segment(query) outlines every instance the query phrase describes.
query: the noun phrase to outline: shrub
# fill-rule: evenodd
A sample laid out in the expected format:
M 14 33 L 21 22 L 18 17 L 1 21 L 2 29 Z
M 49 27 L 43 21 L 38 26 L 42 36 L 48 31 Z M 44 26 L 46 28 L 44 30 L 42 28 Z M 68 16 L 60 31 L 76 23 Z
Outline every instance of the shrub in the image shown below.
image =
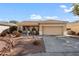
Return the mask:
M 79 32 L 77 34 L 79 37 Z
M 21 29 L 20 31 L 19 29 L 18 32 L 22 33 Z
M 76 35 L 76 32 L 75 32 L 71 30 L 67 32 L 69 33 L 67 34 L 72 35 Z
M 17 30 L 17 27 L 15 26 L 11 26 L 9 29 L 10 33 L 11 33 Z
M 41 41 L 39 40 L 35 40 L 32 44 L 37 46 L 40 45 L 41 45 Z
M 21 33 L 17 31 L 13 31 L 13 33 L 12 34 L 16 37 L 20 37 L 21 35 Z
M 6 33 L 4 32 L 0 34 L 1 37 L 5 37 L 6 35 Z
M 71 28 L 67 28 L 66 30 L 71 30 Z

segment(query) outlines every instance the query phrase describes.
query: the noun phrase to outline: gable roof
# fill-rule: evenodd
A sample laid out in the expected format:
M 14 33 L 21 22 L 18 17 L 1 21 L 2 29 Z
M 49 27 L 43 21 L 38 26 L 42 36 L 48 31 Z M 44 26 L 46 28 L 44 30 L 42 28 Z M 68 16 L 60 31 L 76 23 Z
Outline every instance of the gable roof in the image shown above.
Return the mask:
M 55 20 L 50 19 L 48 20 L 39 22 L 42 23 L 67 23 L 67 21 Z
M 16 24 L 12 23 L 4 22 L 0 22 L 0 25 L 7 26 L 18 26 Z
M 65 21 L 55 20 L 48 20 L 44 21 L 25 21 L 17 23 L 17 25 L 21 26 L 22 25 L 32 26 L 31 25 L 33 26 L 34 25 L 38 26 L 39 24 L 48 23 L 60 23 L 64 24 L 68 22 Z

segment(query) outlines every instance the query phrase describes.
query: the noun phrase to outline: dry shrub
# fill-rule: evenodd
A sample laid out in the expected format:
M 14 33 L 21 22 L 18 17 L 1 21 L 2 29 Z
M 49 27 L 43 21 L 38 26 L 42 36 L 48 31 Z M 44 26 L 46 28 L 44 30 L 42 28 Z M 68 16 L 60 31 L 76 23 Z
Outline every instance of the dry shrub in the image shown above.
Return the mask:
M 10 38 L 10 37 L 0 37 L 0 42 L 1 44 L 0 47 L 1 47 L 2 44 L 2 47 L 3 48 L 2 51 L 0 51 L 0 55 L 4 56 L 9 55 L 9 56 L 12 55 L 13 53 L 11 53 L 11 49 L 13 49 L 16 46 L 16 44 L 18 44 L 18 42 L 16 38 L 13 38 L 12 37 Z M 5 47 L 4 47 L 4 43 L 5 43 Z M 16 52 L 16 53 L 18 53 Z M 1 48 L 0 48 L 1 49 Z
M 20 37 L 21 35 L 21 33 L 17 31 L 13 31 L 13 35 L 16 37 Z
M 41 41 L 39 40 L 35 40 L 35 42 L 34 40 L 32 44 L 36 46 L 41 45 Z
M 1 37 L 5 37 L 6 35 L 6 33 L 4 32 L 0 34 Z
M 77 34 L 79 37 L 79 32 Z
M 76 35 L 76 32 L 71 30 L 67 32 L 69 33 L 67 34 L 72 35 Z
M 10 34 L 17 30 L 17 27 L 15 26 L 11 26 L 9 29 Z
M 12 48 L 12 44 L 11 46 L 10 41 L 5 38 L 4 40 L 4 38 L 2 39 L 1 37 L 0 41 L 0 45 L 1 43 L 0 48 L 1 49 L 3 50 L 0 51 L 1 52 L 0 55 L 4 56 L 8 54 L 5 53 L 9 53 L 11 48 Z M 2 45 L 2 48 L 1 47 Z

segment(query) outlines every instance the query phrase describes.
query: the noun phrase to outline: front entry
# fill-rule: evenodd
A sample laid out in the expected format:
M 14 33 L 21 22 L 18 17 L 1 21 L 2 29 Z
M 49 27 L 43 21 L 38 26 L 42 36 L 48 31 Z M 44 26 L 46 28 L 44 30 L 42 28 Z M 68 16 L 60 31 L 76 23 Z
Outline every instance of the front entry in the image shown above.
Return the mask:
M 28 35 L 39 35 L 39 27 L 37 26 L 23 26 L 23 28 L 22 33 Z

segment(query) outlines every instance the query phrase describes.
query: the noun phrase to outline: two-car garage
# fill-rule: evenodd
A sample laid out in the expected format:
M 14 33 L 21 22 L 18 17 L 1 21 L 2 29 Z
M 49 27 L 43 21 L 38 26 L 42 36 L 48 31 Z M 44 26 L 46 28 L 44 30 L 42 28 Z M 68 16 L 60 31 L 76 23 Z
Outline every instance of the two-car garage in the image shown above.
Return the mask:
M 66 22 L 56 20 L 52 20 L 52 21 L 41 22 L 39 26 L 39 33 L 42 35 L 63 35 L 65 30 L 66 30 Z

